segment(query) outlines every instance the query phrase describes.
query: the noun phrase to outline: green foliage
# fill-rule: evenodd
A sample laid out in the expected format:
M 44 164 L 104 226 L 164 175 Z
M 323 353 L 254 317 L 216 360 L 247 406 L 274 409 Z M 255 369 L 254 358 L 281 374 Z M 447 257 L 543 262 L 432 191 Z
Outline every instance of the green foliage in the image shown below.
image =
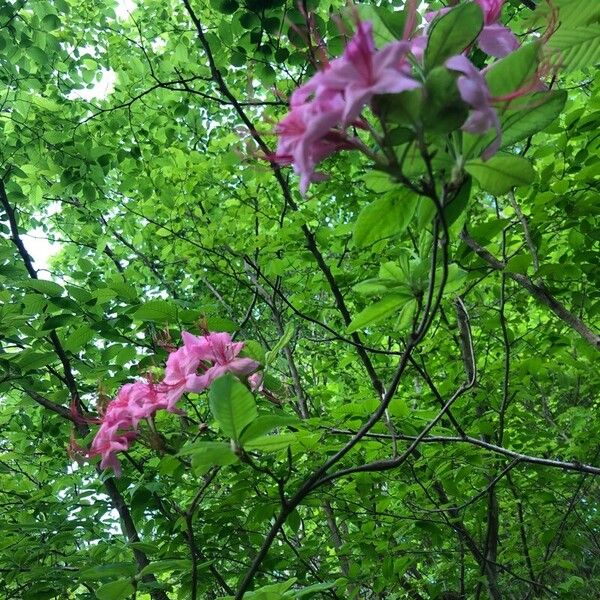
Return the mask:
M 465 168 L 479 183 L 482 189 L 497 196 L 507 193 L 514 187 L 527 185 L 533 183 L 535 177 L 535 173 L 529 161 L 520 157 L 514 156 L 509 156 L 497 155 L 486 161 L 480 160 L 473 160 L 468 162 Z
M 0 214 L 0 598 L 29 600 L 178 599 L 232 597 L 283 508 L 287 517 L 244 598 L 466 598 L 490 596 L 479 556 L 490 549 L 501 597 L 595 598 L 600 592 L 598 477 L 578 466 L 599 464 L 598 351 L 543 300 L 544 293 L 597 335 L 600 324 L 600 212 L 598 208 L 600 87 L 594 78 L 599 10 L 588 0 L 555 0 L 560 26 L 545 49 L 531 43 L 487 70 L 493 95 L 511 94 L 548 58 L 564 65 L 551 89 L 498 103 L 503 153 L 485 162 L 478 158 L 496 134 L 474 136 L 457 130 L 467 110 L 443 61 L 471 44 L 482 24 L 480 8 L 465 1 L 433 23 L 422 89 L 378 99 L 378 114 L 364 113 L 385 149 L 411 183 L 428 184 L 430 166 L 441 207 L 405 188 L 397 172 L 375 170 L 367 158 L 348 151 L 330 159 L 325 170 L 332 175 L 300 199 L 293 172 L 282 169 L 294 209 L 232 104 L 220 89 L 183 2 L 139 0 L 131 15 L 116 16 L 112 3 L 65 0 L 16 1 L 0 5 L 0 175 L 8 206 L 40 279 L 32 279 L 16 244 L 5 204 Z M 304 18 L 294 1 L 190 2 L 202 24 L 215 66 L 270 150 L 276 145 L 269 132 L 286 111 L 286 98 L 314 69 Z M 161 378 L 168 351 L 181 344 L 182 329 L 198 335 L 206 330 L 230 332 L 265 369 L 264 392 L 253 393 L 231 373 L 217 380 L 208 393 L 187 395 L 177 406 L 184 414 L 161 411 L 149 422 L 142 420 L 118 481 L 97 472 L 97 458 L 87 459 L 77 447 L 89 448 L 104 406 L 125 382 Z M 370 418 L 398 373 L 399 382 L 385 415 L 320 478 L 368 464 L 384 465 L 402 455 L 467 381 L 471 357 L 477 370 L 477 384 L 459 395 L 400 466 L 347 473 L 315 487 L 292 508 L 295 494 Z M 403 37 L 405 20 L 402 1 L 359 5 L 374 18 L 378 45 Z M 346 6 L 339 0 L 329 3 L 307 2 L 319 37 L 336 56 L 345 42 L 332 16 Z M 509 2 L 502 16 L 517 31 L 544 30 L 550 8 L 542 1 L 534 14 L 523 3 Z M 425 314 L 430 296 L 439 310 L 400 374 L 399 361 Z M 108 69 L 116 74 L 114 89 L 102 94 L 94 86 Z M 72 422 L 71 408 L 79 398 L 86 422 Z M 480 249 L 477 254 L 461 235 L 464 228 Z M 502 264 L 497 269 L 484 259 L 486 252 Z M 368 131 L 356 132 L 373 149 Z
M 577 28 L 572 30 L 561 28 L 552 38 L 550 47 L 556 58 L 563 68 L 570 70 L 575 70 L 590 66 L 597 65 L 600 61 L 600 24 L 595 24 L 590 26 Z
M 425 66 L 430 69 L 443 64 L 445 60 L 455 55 L 460 54 L 474 42 L 483 26 L 483 13 L 478 4 L 472 2 L 456 6 L 443 15 L 436 17 L 429 32 L 428 43 L 425 53 Z
M 354 230 L 354 243 L 359 248 L 367 246 L 377 241 L 401 234 L 408 226 L 415 211 L 419 199 L 410 193 L 399 194 L 392 192 L 388 192 L 361 210 L 356 222 Z
M 215 381 L 211 386 L 209 396 L 210 408 L 221 429 L 225 435 L 236 441 L 240 439 L 243 430 L 255 420 L 258 415 L 255 401 L 253 396 L 243 384 L 234 376 L 230 374 L 226 374 Z

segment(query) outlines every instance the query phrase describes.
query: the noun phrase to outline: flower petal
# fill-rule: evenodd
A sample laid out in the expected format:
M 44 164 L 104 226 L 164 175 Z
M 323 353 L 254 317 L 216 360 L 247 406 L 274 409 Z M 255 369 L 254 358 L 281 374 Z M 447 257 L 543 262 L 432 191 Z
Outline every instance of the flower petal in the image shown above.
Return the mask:
M 500 24 L 492 24 L 484 27 L 480 34 L 477 42 L 480 49 L 488 55 L 498 58 L 503 58 L 520 47 L 519 41 L 511 30 Z

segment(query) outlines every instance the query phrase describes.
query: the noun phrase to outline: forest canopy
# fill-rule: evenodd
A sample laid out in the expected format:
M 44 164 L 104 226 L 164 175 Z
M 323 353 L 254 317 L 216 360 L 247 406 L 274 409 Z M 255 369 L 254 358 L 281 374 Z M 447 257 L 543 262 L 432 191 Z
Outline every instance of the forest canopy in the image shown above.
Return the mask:
M 296 0 L 5 0 L 0 7 L 0 598 L 30 600 L 520 599 L 600 597 L 600 370 L 600 81 L 600 3 L 587 0 L 376 0 L 368 2 Z

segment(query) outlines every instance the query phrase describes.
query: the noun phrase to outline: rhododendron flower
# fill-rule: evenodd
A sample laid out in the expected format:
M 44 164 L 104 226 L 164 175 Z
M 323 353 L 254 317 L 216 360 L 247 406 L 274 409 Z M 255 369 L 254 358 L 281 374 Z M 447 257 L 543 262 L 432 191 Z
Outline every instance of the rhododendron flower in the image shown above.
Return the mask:
M 156 385 L 142 382 L 136 382 L 136 383 L 124 385 L 119 392 L 118 396 L 127 402 L 128 409 L 131 420 L 132 428 L 136 428 L 140 420 L 145 419 L 153 415 L 159 409 L 167 408 L 167 399 L 164 394 L 160 393 Z
M 358 118 L 362 110 L 376 95 L 396 93 L 416 88 L 422 85 L 410 77 L 410 66 L 406 58 L 411 49 L 411 43 L 405 41 L 392 43 L 378 52 L 374 45 L 371 22 L 359 22 L 356 33 L 345 49 L 344 54 L 330 63 L 292 94 L 290 105 L 291 111 L 277 124 L 278 146 L 273 161 L 281 165 L 291 165 L 300 176 L 300 191 L 305 194 L 310 183 L 323 180 L 326 176 L 315 171 L 316 165 L 329 156 L 340 150 L 360 147 L 361 143 L 357 138 L 347 136 L 342 130 L 352 124 L 360 127 L 361 123 Z
M 516 50 L 520 45 L 518 40 L 511 30 L 499 23 L 502 8 L 505 0 L 475 0 L 483 10 L 484 16 L 484 26 L 478 38 L 477 42 L 480 48 L 487 54 L 494 57 L 501 58 Z
M 213 366 L 209 367 L 204 374 L 196 378 L 193 383 L 196 389 L 190 391 L 200 391 L 207 388 L 215 379 L 229 372 L 241 377 L 247 376 L 257 370 L 260 365 L 258 362 L 250 358 L 238 356 L 244 346 L 244 342 L 233 342 L 229 333 L 212 333 L 204 337 L 210 349 L 206 352 L 206 358 L 214 363 Z
M 258 372 L 253 374 L 248 377 L 248 383 L 249 387 L 252 392 L 262 392 L 264 387 L 264 377 L 263 373 Z
M 229 333 L 213 333 L 203 336 L 195 336 L 187 332 L 182 332 L 183 346 L 170 353 L 167 361 L 164 380 L 159 384 L 139 382 L 124 385 L 117 394 L 116 398 L 109 403 L 102 418 L 100 427 L 92 443 L 88 456 L 103 456 L 100 465 L 103 469 L 111 467 L 118 477 L 120 473 L 120 463 L 116 456 L 118 452 L 127 450 L 131 442 L 135 439 L 137 426 L 141 420 L 151 417 L 158 409 L 165 409 L 171 412 L 180 412 L 174 406 L 185 392 L 200 392 L 207 388 L 214 380 L 228 371 L 240 377 L 247 377 L 256 371 L 260 365 L 253 359 L 238 356 L 244 346 L 244 342 L 233 342 Z M 249 385 L 259 387 L 263 377 L 255 373 Z
M 249 358 L 237 358 L 244 346 L 244 342 L 233 342 L 229 333 L 213 333 L 200 337 L 184 332 L 182 336 L 184 341 L 184 345 L 168 357 L 162 389 L 168 400 L 168 409 L 173 410 L 174 405 L 184 392 L 200 392 L 206 389 L 214 380 L 227 372 L 243 377 L 252 373 L 259 367 L 259 363 Z M 198 370 L 203 370 L 202 374 L 198 375 Z
M 116 453 L 127 450 L 131 441 L 135 438 L 136 434 L 132 431 L 133 425 L 128 403 L 128 398 L 124 395 L 119 394 L 108 406 L 100 427 L 93 441 L 89 452 L 90 456 L 102 455 L 100 466 L 104 469 L 112 467 L 115 475 L 120 476 L 120 463 L 116 457 Z
M 201 361 L 200 353 L 198 349 L 194 350 L 195 346 L 190 343 L 186 344 L 174 352 L 170 353 L 167 360 L 164 379 L 160 385 L 160 388 L 166 399 L 166 408 L 173 413 L 175 410 L 175 405 L 185 392 L 194 391 L 202 391 L 196 389 L 197 372 Z M 184 336 L 184 343 L 186 339 Z
M 278 145 L 274 160 L 281 165 L 293 165 L 295 171 L 300 177 L 300 188 L 303 195 L 311 182 L 323 180 L 325 176 L 319 173 L 315 173 L 315 167 L 320 162 L 337 151 L 354 147 L 352 141 L 341 132 L 332 129 L 340 122 L 343 112 L 344 104 L 340 94 L 328 94 L 323 97 L 307 103 L 294 105 L 291 110 L 277 126 L 276 131 L 279 137 Z
M 128 450 L 130 444 L 136 436 L 135 432 L 129 431 L 118 433 L 114 427 L 109 427 L 105 428 L 101 427 L 92 444 L 90 451 L 90 456 L 101 455 L 102 459 L 99 466 L 103 469 L 112 468 L 115 476 L 119 477 L 121 473 L 120 462 L 115 455 L 119 452 Z
M 494 140 L 485 150 L 481 156 L 485 161 L 496 153 L 500 146 L 501 140 L 501 131 L 499 119 L 496 110 L 492 105 L 492 101 L 487 84 L 481 72 L 463 55 L 458 55 L 447 60 L 445 64 L 449 69 L 463 73 L 458 77 L 457 84 L 462 100 L 473 108 L 461 129 L 467 132 L 477 134 L 484 134 L 490 129 L 495 128 L 497 134 Z
M 101 425 L 89 451 L 90 456 L 102 455 L 101 468 L 112 467 L 118 476 L 121 467 L 115 453 L 128 449 L 131 442 L 136 436 L 135 430 L 140 420 L 150 417 L 159 409 L 166 408 L 166 400 L 153 384 L 138 382 L 124 385 L 119 391 L 116 398 L 108 405 L 105 413 L 102 418 Z
M 377 52 L 373 39 L 372 26 L 371 22 L 360 22 L 354 36 L 347 46 L 342 57 L 332 62 L 330 68 L 321 74 L 320 86 L 327 89 L 343 92 L 345 104 L 342 117 L 342 124 L 346 126 L 353 122 L 359 115 L 363 107 L 369 103 L 375 95 L 398 93 L 420 87 L 420 83 L 410 77 L 410 66 L 405 57 L 410 52 L 411 44 L 404 41 L 390 43 L 381 50 Z

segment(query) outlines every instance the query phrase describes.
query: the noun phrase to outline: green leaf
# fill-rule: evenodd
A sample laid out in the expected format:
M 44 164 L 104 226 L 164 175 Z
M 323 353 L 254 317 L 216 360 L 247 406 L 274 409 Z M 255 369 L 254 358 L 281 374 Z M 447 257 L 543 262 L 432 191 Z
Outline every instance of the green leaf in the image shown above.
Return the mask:
M 211 4 L 220 12 L 227 15 L 232 14 L 237 10 L 239 6 L 239 2 L 236 0 L 211 0 Z
M 286 448 L 295 441 L 295 434 L 291 432 L 287 432 L 283 433 L 270 435 L 265 435 L 257 437 L 245 443 L 244 448 L 250 450 L 259 450 L 267 452 L 274 452 Z
M 387 293 L 390 289 L 390 283 L 379 278 L 373 278 L 359 283 L 353 286 L 353 289 L 358 293 L 365 296 L 376 295 L 381 295 Z
M 16 361 L 22 370 L 26 372 L 37 369 L 44 366 L 52 364 L 57 357 L 53 352 L 37 352 L 31 349 L 27 349 L 15 355 L 17 356 Z
M 555 90 L 557 91 L 537 93 L 525 98 L 526 108 L 514 112 L 508 111 L 504 116 L 501 123 L 502 133 L 502 148 L 510 146 L 543 130 L 557 118 L 563 109 L 567 98 L 567 92 L 563 90 Z
M 512 188 L 518 186 L 525 186 L 532 183 L 535 178 L 535 172 L 530 162 L 521 157 L 513 156 L 504 156 L 498 155 L 487 161 L 477 160 L 468 161 L 464 169 L 473 176 L 478 182 L 483 190 L 495 195 L 501 195 L 508 192 Z
M 510 272 L 515 273 L 527 274 L 527 269 L 532 263 L 532 257 L 527 254 L 523 254 L 512 257 L 508 262 L 506 266 L 506 271 Z
M 587 0 L 555 0 L 551 3 L 540 3 L 536 9 L 536 13 L 539 13 L 542 18 L 542 22 L 547 22 L 554 7 L 558 8 L 561 26 L 569 30 L 581 26 L 597 21 L 600 17 L 600 3 L 594 2 Z
M 288 323 L 284 331 L 283 335 L 269 352 L 266 353 L 265 358 L 265 365 L 269 365 L 282 349 L 289 344 L 293 337 L 295 333 L 295 328 L 292 323 Z
M 245 340 L 243 348 L 239 355 L 241 357 L 247 357 L 252 359 L 264 365 L 266 364 L 265 352 L 263 347 L 260 343 L 255 340 Z
M 157 553 L 159 549 L 157 545 L 152 543 L 146 542 L 133 542 L 128 544 L 129 547 L 140 550 L 146 554 L 152 554 Z M 176 461 L 173 456 L 169 455 L 168 458 Z
M 370 6 L 360 6 L 359 10 L 362 20 L 367 20 L 373 22 L 373 33 L 376 44 L 379 47 L 391 42 L 402 39 L 404 31 L 405 17 L 404 11 L 393 11 L 386 7 L 378 6 Z
M 20 287 L 30 288 L 49 296 L 61 296 L 64 291 L 63 287 L 56 283 L 51 281 L 39 279 L 32 279 L 28 280 L 22 281 L 15 283 Z
M 369 325 L 374 324 L 395 313 L 414 297 L 408 291 L 404 293 L 395 293 L 385 297 L 381 300 L 367 307 L 357 315 L 352 320 L 346 331 L 352 333 Z
M 462 287 L 464 280 L 466 279 L 467 273 L 457 265 L 454 263 L 448 266 L 447 280 L 444 289 L 445 293 L 453 293 L 459 291 Z M 441 270 L 440 268 L 436 274 L 436 280 L 440 282 Z
M 48 14 L 43 18 L 41 22 L 41 26 L 44 31 L 51 31 L 55 30 L 59 28 L 61 24 L 61 20 L 57 15 L 53 14 Z
M 571 71 L 593 66 L 600 62 L 600 24 L 594 24 L 583 27 L 580 26 L 575 29 L 571 29 L 559 28 L 550 38 L 548 45 L 552 57 L 560 66 L 562 70 Z
M 397 125 L 414 131 L 418 126 L 423 103 L 423 92 L 421 88 L 394 94 L 388 94 L 379 96 L 377 100 L 377 104 L 381 119 L 388 124 L 388 128 L 392 125 Z M 394 140 L 389 140 L 390 144 Z
M 178 308 L 174 303 L 160 299 L 152 300 L 145 303 L 134 312 L 133 318 L 140 321 L 171 322 L 177 321 Z
M 467 207 L 471 193 L 472 181 L 470 177 L 467 177 L 461 186 L 461 187 L 452 201 L 445 206 L 443 211 L 447 227 L 449 227 L 457 220 Z
M 34 46 L 29 47 L 26 52 L 30 55 L 34 62 L 44 66 L 48 61 L 48 56 L 41 48 Z
M 475 41 L 483 26 L 483 14 L 479 5 L 474 2 L 469 2 L 455 7 L 443 15 L 436 18 L 430 26 L 428 36 L 428 43 L 424 54 L 425 68 L 429 70 L 444 63 L 450 57 L 461 53 Z
M 296 416 L 272 414 L 274 415 L 260 415 L 250 424 L 245 428 L 240 438 L 240 442 L 243 446 L 245 443 L 260 437 L 270 432 L 276 428 L 292 425 L 299 426 L 299 420 Z
M 63 344 L 64 348 L 72 352 L 76 352 L 93 339 L 95 334 L 93 330 L 88 325 L 83 325 L 68 335 Z
M 227 332 L 231 333 L 235 332 L 238 328 L 237 324 L 231 320 L 223 317 L 217 316 L 210 316 L 206 318 L 206 324 L 207 328 L 211 331 L 216 331 Z M 193 320 L 194 321 L 198 320 L 196 315 Z
M 319 592 L 331 589 L 336 586 L 336 582 L 332 581 L 328 582 L 318 583 L 299 589 L 296 589 L 286 592 L 286 597 L 293 598 L 294 600 L 298 600 L 310 596 Z
M 258 416 L 256 404 L 253 394 L 235 377 L 228 373 L 212 383 L 209 393 L 209 402 L 212 413 L 225 435 L 235 440 L 239 440 L 242 430 L 252 422 Z
M 519 89 L 532 80 L 537 69 L 540 50 L 539 42 L 537 42 L 527 44 L 500 60 L 493 63 L 487 71 L 485 77 L 487 83 L 492 96 L 498 97 L 506 95 Z
M 97 589 L 95 593 L 98 600 L 125 600 L 134 593 L 134 588 L 130 579 L 123 579 L 112 582 L 106 584 Z
M 143 568 L 138 574 L 138 579 L 148 574 L 153 574 L 169 572 L 188 572 L 191 568 L 191 559 L 165 559 L 152 562 Z
M 192 463 L 193 467 L 197 467 L 218 465 L 223 466 L 232 464 L 238 460 L 238 456 L 233 452 L 230 444 L 225 442 L 202 441 L 183 448 L 178 453 L 179 456 L 192 455 Z
M 458 75 L 441 66 L 432 69 L 425 82 L 425 89 L 427 101 L 422 104 L 422 121 L 429 132 L 442 134 L 458 129 L 464 122 L 468 115 L 468 109 L 466 105 L 461 99 L 456 82 Z
M 362 209 L 357 219 L 354 230 L 354 241 L 357 247 L 361 248 L 383 239 L 402 233 L 408 226 L 416 208 L 418 198 L 414 194 L 405 192 L 396 193 L 391 192 L 376 200 Z
M 78 578 L 84 580 L 98 580 L 106 578 L 112 578 L 120 576 L 133 576 L 135 573 L 135 566 L 129 562 L 121 562 L 119 563 L 110 563 L 96 566 L 81 570 L 78 574 Z

